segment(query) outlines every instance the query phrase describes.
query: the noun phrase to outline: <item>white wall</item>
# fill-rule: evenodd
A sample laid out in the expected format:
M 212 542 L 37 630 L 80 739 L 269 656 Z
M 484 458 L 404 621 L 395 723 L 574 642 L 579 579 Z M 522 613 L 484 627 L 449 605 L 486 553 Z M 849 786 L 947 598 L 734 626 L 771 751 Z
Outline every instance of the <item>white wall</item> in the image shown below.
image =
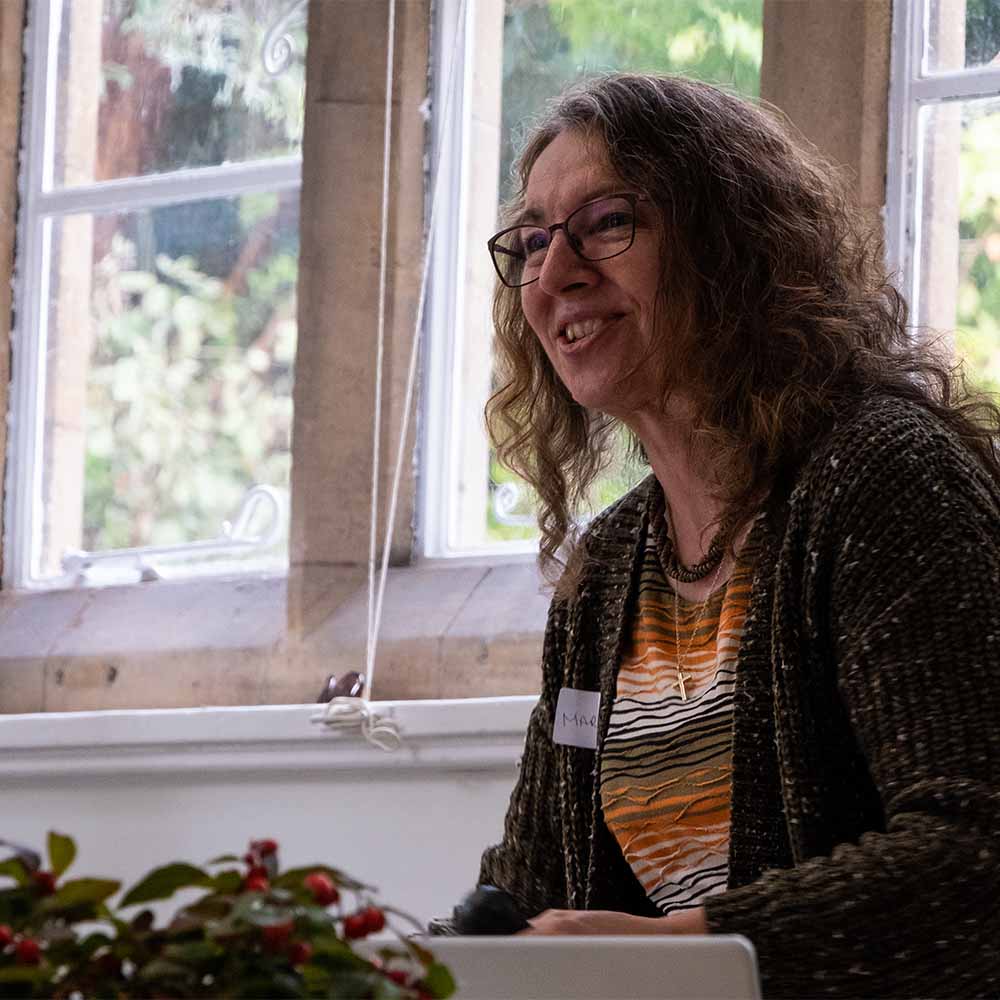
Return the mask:
M 119 877 L 127 884 L 157 865 L 178 859 L 198 864 L 219 853 L 241 853 L 251 838 L 272 837 L 280 841 L 282 867 L 315 862 L 329 863 L 379 887 L 381 900 L 423 919 L 450 913 L 451 907 L 475 882 L 481 850 L 498 838 L 533 697 L 445 702 L 378 703 L 374 707 L 398 721 L 404 746 L 393 754 L 368 746 L 357 732 L 335 733 L 312 721 L 322 706 L 97 713 L 0 717 L 0 837 L 42 848 L 49 828 L 69 833 L 77 840 L 80 854 L 70 874 Z

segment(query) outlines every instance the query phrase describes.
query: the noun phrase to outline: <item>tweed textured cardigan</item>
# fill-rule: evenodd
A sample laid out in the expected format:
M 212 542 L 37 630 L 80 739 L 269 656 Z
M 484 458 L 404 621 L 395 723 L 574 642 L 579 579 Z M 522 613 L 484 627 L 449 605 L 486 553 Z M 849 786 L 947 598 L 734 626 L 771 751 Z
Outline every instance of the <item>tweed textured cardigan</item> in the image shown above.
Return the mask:
M 748 617 L 739 653 L 733 740 L 732 806 L 728 890 L 704 902 L 711 932 L 745 934 L 756 946 L 765 996 L 967 997 L 1000 995 L 1000 487 L 952 433 L 917 405 L 882 397 L 863 401 L 849 417 L 838 420 L 788 489 L 775 490 L 749 541 L 758 551 Z M 652 476 L 593 522 L 585 537 L 586 566 L 573 598 L 553 601 L 544 640 L 542 692 L 531 721 L 501 843 L 484 853 L 479 881 L 505 888 L 528 914 L 551 908 L 603 909 L 658 916 L 602 819 L 597 778 L 622 649 L 636 594 L 650 492 L 658 487 Z M 552 744 L 555 701 L 563 686 L 601 692 L 598 751 Z

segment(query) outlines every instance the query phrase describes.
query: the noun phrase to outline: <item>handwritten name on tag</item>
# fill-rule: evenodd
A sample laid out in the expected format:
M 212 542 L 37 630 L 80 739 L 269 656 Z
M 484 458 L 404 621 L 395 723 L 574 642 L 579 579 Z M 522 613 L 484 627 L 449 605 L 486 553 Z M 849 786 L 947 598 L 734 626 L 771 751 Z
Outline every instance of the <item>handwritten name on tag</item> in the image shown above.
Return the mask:
M 562 688 L 558 696 L 553 733 L 553 743 L 591 749 L 597 748 L 598 719 L 600 700 L 600 692 Z

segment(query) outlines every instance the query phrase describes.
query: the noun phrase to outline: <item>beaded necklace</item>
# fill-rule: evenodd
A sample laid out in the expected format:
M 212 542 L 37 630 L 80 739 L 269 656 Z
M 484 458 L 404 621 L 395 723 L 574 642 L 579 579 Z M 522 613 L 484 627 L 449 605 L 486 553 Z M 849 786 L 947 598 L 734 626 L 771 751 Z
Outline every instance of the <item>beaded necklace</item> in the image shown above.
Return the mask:
M 724 520 L 711 542 L 704 558 L 694 565 L 689 567 L 682 564 L 676 554 L 672 539 L 674 533 L 669 507 L 661 490 L 656 490 L 654 494 L 650 511 L 650 525 L 664 571 L 667 576 L 683 583 L 693 583 L 705 578 L 722 563 L 729 531 L 729 524 Z

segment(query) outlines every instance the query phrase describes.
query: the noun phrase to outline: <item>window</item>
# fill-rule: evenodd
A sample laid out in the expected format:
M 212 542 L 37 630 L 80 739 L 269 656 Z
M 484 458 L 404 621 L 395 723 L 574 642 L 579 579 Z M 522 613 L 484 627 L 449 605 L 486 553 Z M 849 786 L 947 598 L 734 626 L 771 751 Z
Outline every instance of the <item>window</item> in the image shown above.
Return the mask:
M 277 5 L 271 0 L 30 0 L 13 355 L 12 426 L 6 511 L 5 586 L 14 588 L 151 579 L 237 567 L 283 568 L 287 561 L 287 507 L 296 323 L 301 148 L 304 107 L 305 2 Z
M 671 4 L 650 0 L 484 0 L 472 3 L 448 0 L 440 5 L 435 61 L 440 69 L 435 103 L 436 149 L 451 197 L 439 210 L 435 239 L 425 391 L 421 536 L 425 556 L 534 551 L 536 533 L 531 499 L 522 483 L 497 463 L 486 437 L 482 411 L 490 392 L 490 303 L 495 276 L 484 246 L 498 226 L 498 203 L 512 194 L 511 168 L 526 120 L 577 77 L 612 70 L 679 72 L 729 86 L 754 97 L 759 91 L 762 44 L 763 0 L 708 0 Z M 642 472 L 625 464 L 624 460 L 598 486 L 593 506 L 598 510 L 621 494 Z
M 268 374 L 287 380 L 273 397 L 286 420 L 294 350 L 293 508 L 288 574 L 29 593 L 14 590 L 15 580 L 59 581 L 30 574 L 28 528 L 38 552 L 46 541 L 45 498 L 70 506 L 69 472 L 45 472 L 54 446 L 44 435 L 52 386 L 69 369 L 78 394 L 101 393 L 130 418 L 140 413 L 112 379 L 92 379 L 105 355 L 78 364 L 55 323 L 109 309 L 105 299 L 67 292 L 58 269 L 78 252 L 90 281 L 111 281 L 79 247 L 95 247 L 104 222 L 131 243 L 114 262 L 119 304 L 143 301 L 151 273 L 175 294 L 189 281 L 220 281 L 209 260 L 186 261 L 175 243 L 151 243 L 186 221 L 201 237 L 233 217 L 249 232 L 275 205 L 292 213 L 299 182 L 299 140 L 106 175 L 40 175 L 46 138 L 58 148 L 60 113 L 97 145 L 98 127 L 83 129 L 84 108 L 58 110 L 58 70 L 69 65 L 76 12 L 105 29 L 109 0 L 25 0 L 31 14 L 27 48 L 34 73 L 21 118 L 25 135 L 15 362 L 19 379 L 11 405 L 0 615 L 0 711 L 14 713 L 312 702 L 329 674 L 355 670 L 364 660 L 377 311 L 387 16 L 384 4 L 309 2 L 308 87 L 301 166 L 301 243 L 289 224 L 273 289 L 256 285 L 261 300 L 297 306 L 298 329 L 279 312 L 283 346 Z M 439 154 L 454 200 L 440 207 L 423 378 L 418 477 L 408 465 L 396 514 L 375 691 L 378 699 L 477 697 L 534 692 L 546 601 L 528 556 L 505 560 L 493 554 L 520 543 L 486 534 L 490 455 L 478 428 L 489 383 L 488 320 L 484 315 L 493 277 L 483 244 L 495 226 L 501 174 L 501 132 L 516 143 L 519 131 L 504 123 L 542 99 L 542 87 L 511 105 L 546 17 L 554 26 L 546 58 L 566 73 L 592 13 L 627 21 L 634 30 L 609 56 L 597 51 L 604 21 L 591 28 L 592 66 L 645 65 L 648 18 L 668 19 L 670 64 L 753 91 L 763 61 L 762 92 L 836 156 L 847 145 L 829 136 L 864 135 L 846 161 L 883 164 L 884 121 L 861 118 L 862 97 L 883 112 L 889 24 L 867 18 L 860 33 L 851 5 L 770 4 L 762 60 L 759 0 L 728 2 L 469 0 L 454 72 L 450 41 L 461 0 L 397 5 L 387 317 L 380 526 L 382 536 L 419 295 L 427 175 Z M 306 0 L 189 0 L 186 5 L 135 0 L 129 36 L 160 26 L 152 59 L 175 53 L 184 11 L 221 19 L 233 36 L 223 55 L 244 61 L 261 85 L 255 96 L 303 82 Z M 84 407 L 67 395 L 61 442 L 77 426 L 77 477 L 76 523 L 83 534 Z M 20 17 L 12 0 L 0 26 L 0 71 L 19 67 Z M 277 79 L 260 73 L 259 53 L 288 34 L 292 40 L 292 63 Z M 423 519 L 421 553 L 490 552 L 484 559 L 410 561 L 417 504 Z M 269 127 L 243 129 L 214 99 L 211 135 L 240 141 Z M 118 55 L 91 99 L 98 110 L 130 80 Z M 190 549 L 235 513 L 221 507 L 180 539 Z M 137 579 L 135 561 L 91 566 L 88 579 Z M 809 100 L 817 69 L 839 84 L 838 100 Z M 0 195 L 8 194 L 16 139 L 9 134 L 0 159 Z M 478 290 L 447 275 L 475 264 L 488 278 Z M 268 342 L 238 345 L 251 378 Z M 457 519 L 464 496 L 455 484 L 481 491 L 466 522 Z M 145 566 L 166 577 L 180 559 L 149 556 Z M 18 87 L 10 86 L 0 102 L 9 122 L 16 119 Z M 290 301 L 293 250 L 301 246 L 297 302 Z M 35 333 L 41 301 L 53 302 L 42 342 Z M 118 514 L 117 524 L 152 511 L 145 499 Z M 258 10 L 252 32 L 240 36 L 237 12 Z M 281 467 L 272 479 L 255 472 L 240 482 L 281 487 Z M 128 339 L 131 310 L 118 310 L 116 336 Z M 92 73 L 100 79 L 103 53 L 91 34 Z M 249 113 L 238 88 L 223 86 L 218 93 Z M 167 267 L 140 268 L 154 245 Z M 455 85 L 450 108 L 439 89 L 449 77 Z M 63 255 L 40 241 L 47 224 Z M 468 371 L 484 377 L 467 398 Z M 539 70 L 554 92 L 564 78 Z M 82 94 L 81 76 L 64 88 L 67 95 Z M 477 183 L 493 189 L 490 202 L 475 194 Z M 96 155 L 121 141 L 106 134 Z M 274 447 L 275 462 L 287 462 L 287 447 Z M 29 279 L 29 242 L 39 262 Z M 446 336 L 464 324 L 470 339 Z M 521 62 L 504 62 L 517 42 Z M 436 482 L 442 506 L 427 501 Z M 100 546 L 130 542 L 108 534 Z M 47 297 L 32 282 L 50 281 Z M 520 497 L 514 515 L 531 510 Z M 439 88 L 428 103 L 428 78 Z M 454 132 L 433 130 L 450 119 Z
M 911 305 L 913 321 L 924 336 L 947 338 L 943 346 L 963 360 L 973 383 L 989 391 L 1000 392 L 1000 8 L 991 0 L 929 0 L 922 4 L 896 4 L 891 102 L 887 236 L 890 256 Z

